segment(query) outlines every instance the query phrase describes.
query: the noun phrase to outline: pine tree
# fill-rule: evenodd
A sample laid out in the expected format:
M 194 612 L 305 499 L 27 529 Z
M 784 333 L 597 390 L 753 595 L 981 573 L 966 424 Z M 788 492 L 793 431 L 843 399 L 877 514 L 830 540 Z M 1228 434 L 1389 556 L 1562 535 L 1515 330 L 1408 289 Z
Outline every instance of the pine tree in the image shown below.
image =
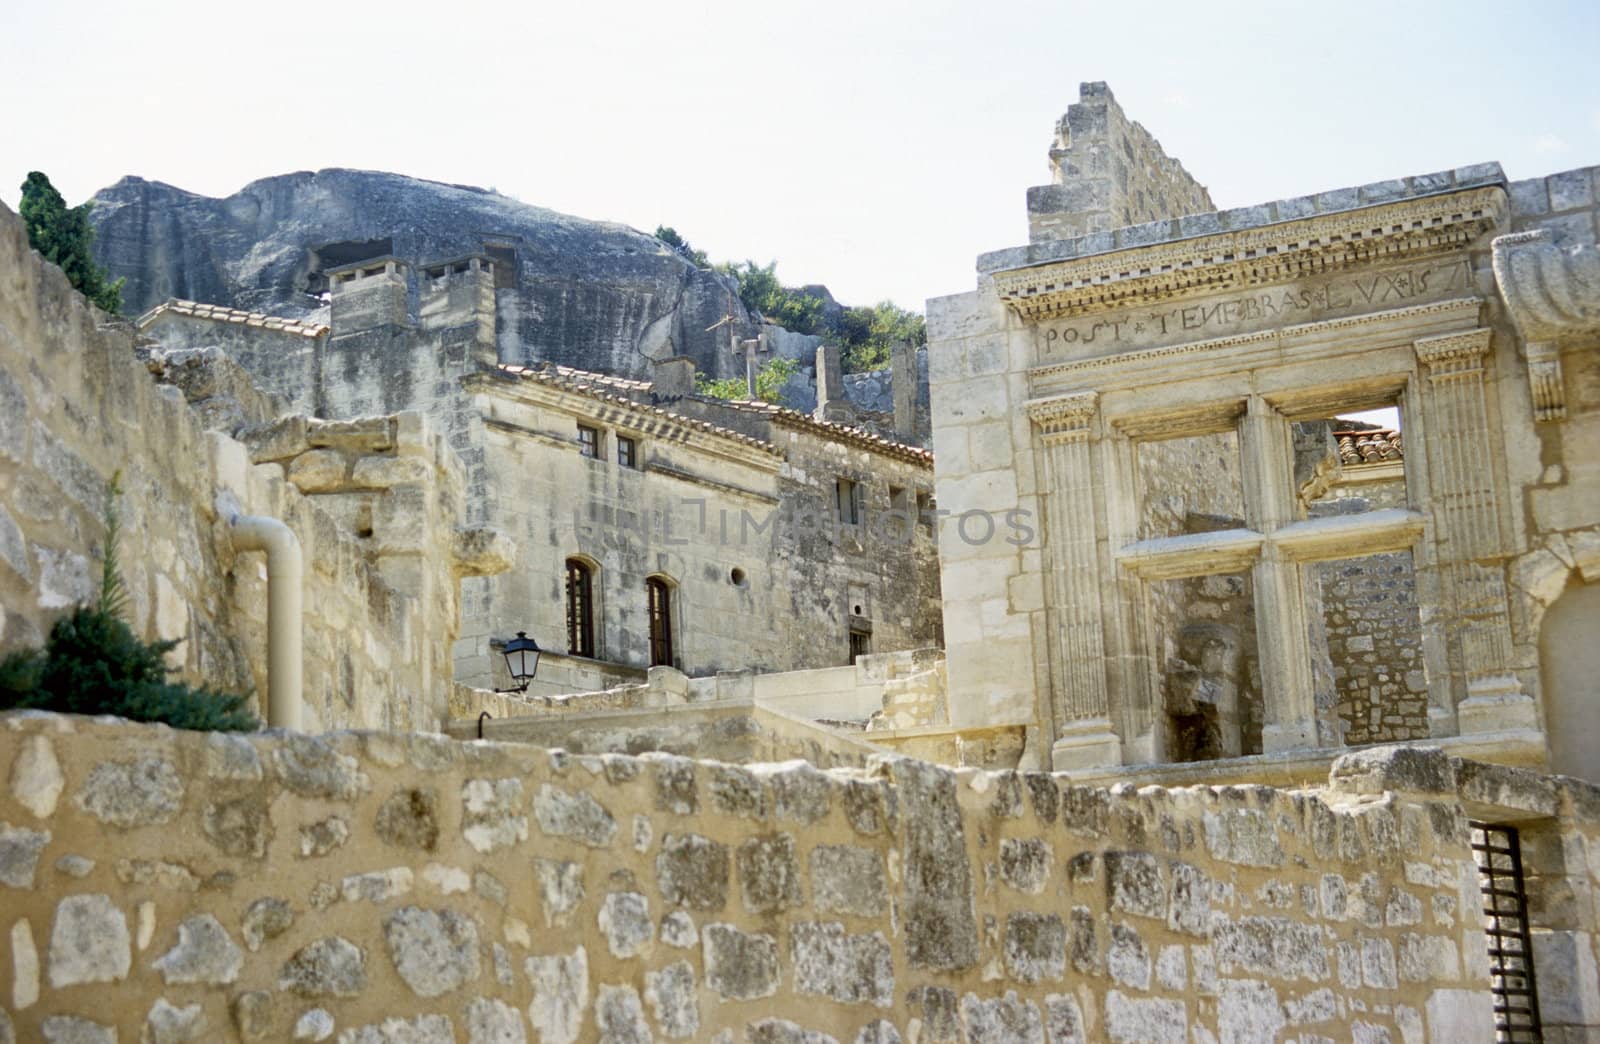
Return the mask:
M 120 313 L 122 281 L 108 282 L 106 272 L 96 264 L 91 253 L 94 231 L 88 220 L 91 202 L 70 209 L 44 173 L 35 171 L 28 174 L 23 186 L 20 210 L 31 246 L 47 260 L 59 266 L 75 288 L 101 309 L 114 314 Z

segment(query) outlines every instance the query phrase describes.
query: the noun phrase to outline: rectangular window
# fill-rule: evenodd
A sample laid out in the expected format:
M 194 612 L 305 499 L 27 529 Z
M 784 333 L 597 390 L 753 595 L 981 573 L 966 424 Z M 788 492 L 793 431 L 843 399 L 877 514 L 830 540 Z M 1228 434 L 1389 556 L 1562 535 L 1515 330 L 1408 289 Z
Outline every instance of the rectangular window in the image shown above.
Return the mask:
M 617 440 L 617 462 L 620 466 L 632 469 L 637 467 L 636 458 L 636 443 L 634 439 L 618 435 Z
M 860 657 L 870 654 L 871 650 L 871 635 L 869 631 L 852 628 L 849 633 L 849 664 L 854 665 Z
M 592 658 L 595 654 L 594 636 L 593 585 L 592 569 L 579 559 L 567 559 L 566 567 L 568 651 L 572 655 Z
M 851 480 L 841 478 L 836 481 L 836 509 L 839 522 L 846 525 L 857 525 L 861 522 L 863 489 L 860 484 Z
M 936 507 L 932 493 L 918 492 L 916 496 L 916 523 L 932 534 L 935 519 L 933 513 Z
M 671 612 L 671 589 L 665 581 L 656 577 L 646 579 L 648 601 L 650 666 L 673 666 L 673 642 Z
M 599 459 L 600 431 L 596 428 L 579 424 L 578 429 L 578 439 L 581 455 L 593 459 Z

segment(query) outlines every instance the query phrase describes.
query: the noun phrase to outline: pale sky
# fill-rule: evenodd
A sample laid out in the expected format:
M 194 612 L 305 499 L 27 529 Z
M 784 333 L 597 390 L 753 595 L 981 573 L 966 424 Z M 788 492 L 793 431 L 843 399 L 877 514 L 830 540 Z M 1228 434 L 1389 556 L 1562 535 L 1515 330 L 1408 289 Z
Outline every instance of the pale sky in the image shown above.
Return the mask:
M 1600 4 L 1596 0 L 1288 3 L 992 2 L 606 2 L 490 4 L 474 0 L 249 4 L 218 2 L 82 3 L 14 0 L 0 17 L 0 93 L 7 119 L 0 141 L 0 198 L 14 208 L 27 170 L 43 169 L 73 204 L 128 173 L 220 197 L 261 176 L 333 166 L 372 168 L 496 189 L 527 202 L 646 230 L 669 223 L 715 259 L 775 259 L 785 283 L 825 282 L 846 304 L 889 298 L 918 310 L 926 298 L 970 289 L 976 254 L 1026 242 L 1025 188 L 1048 181 L 1047 145 L 1080 80 L 1107 80 L 1130 117 L 1141 122 L 1227 207 L 1496 159 L 1514 179 L 1600 163 Z

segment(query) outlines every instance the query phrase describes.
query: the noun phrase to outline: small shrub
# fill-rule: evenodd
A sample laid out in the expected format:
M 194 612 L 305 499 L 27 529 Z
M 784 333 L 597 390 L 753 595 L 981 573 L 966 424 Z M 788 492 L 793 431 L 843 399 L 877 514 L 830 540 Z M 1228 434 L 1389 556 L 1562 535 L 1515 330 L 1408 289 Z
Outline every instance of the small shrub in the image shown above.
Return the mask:
M 137 721 L 162 722 L 177 728 L 214 731 L 249 731 L 260 725 L 248 708 L 249 696 L 224 694 L 171 679 L 164 655 L 179 644 L 177 640 L 141 641 L 119 614 L 127 601 L 116 556 L 120 529 L 114 501 L 119 491 L 114 477 L 109 491 L 106 518 L 107 533 L 99 599 L 95 605 L 80 606 L 54 624 L 44 649 L 19 650 L 0 660 L 0 709 L 37 709 L 89 715 L 109 714 Z

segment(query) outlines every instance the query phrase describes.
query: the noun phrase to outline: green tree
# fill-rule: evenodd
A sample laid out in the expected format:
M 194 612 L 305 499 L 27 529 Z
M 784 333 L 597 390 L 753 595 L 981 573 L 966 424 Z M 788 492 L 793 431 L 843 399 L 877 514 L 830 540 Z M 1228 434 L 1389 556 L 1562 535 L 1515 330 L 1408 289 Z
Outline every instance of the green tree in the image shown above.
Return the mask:
M 222 694 L 171 680 L 165 656 L 179 641 L 141 642 L 121 616 L 127 601 L 117 558 L 120 524 L 116 509 L 117 480 L 113 476 L 105 516 L 107 532 L 99 596 L 95 605 L 81 605 L 54 624 L 45 648 L 16 651 L 0 659 L 0 709 L 27 708 L 82 714 L 110 714 L 138 721 L 160 721 L 178 728 L 217 731 L 248 731 L 259 727 L 245 696 Z
M 30 245 L 46 259 L 60 267 L 75 287 L 97 306 L 113 314 L 120 313 L 123 279 L 108 283 L 105 271 L 96 264 L 91 253 L 94 231 L 88 219 L 92 201 L 70 209 L 44 173 L 29 172 L 23 185 L 20 212 L 25 224 Z
M 707 268 L 711 267 L 709 260 L 705 252 L 694 248 L 671 226 L 658 226 L 654 233 L 655 237 L 673 248 L 675 252 L 699 268 Z
M 789 359 L 778 357 L 772 359 L 757 371 L 756 386 L 756 399 L 776 404 L 780 402 L 782 390 L 789 378 L 800 370 L 799 364 Z M 697 375 L 696 389 L 699 394 L 732 401 L 749 399 L 747 381 L 744 377 L 713 379 L 703 375 Z

